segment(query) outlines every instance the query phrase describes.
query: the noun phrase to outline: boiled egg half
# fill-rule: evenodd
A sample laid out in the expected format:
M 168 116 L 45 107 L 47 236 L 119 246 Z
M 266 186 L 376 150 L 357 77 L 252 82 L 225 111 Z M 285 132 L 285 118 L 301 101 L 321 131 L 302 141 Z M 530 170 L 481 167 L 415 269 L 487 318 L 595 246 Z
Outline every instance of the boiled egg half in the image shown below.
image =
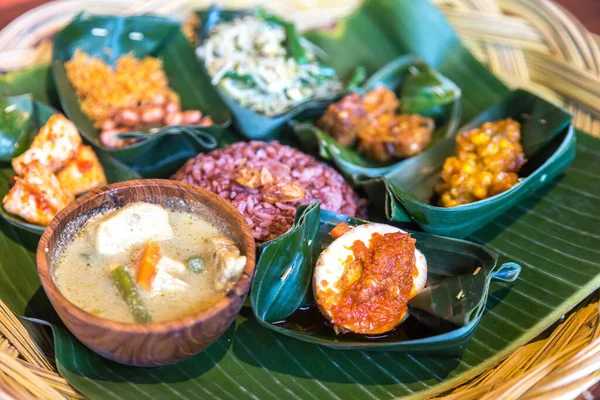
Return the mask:
M 340 224 L 330 233 L 336 238 L 320 255 L 314 270 L 313 287 L 316 302 L 322 314 L 333 323 L 336 332 L 353 332 L 361 334 L 381 334 L 393 329 L 407 317 L 407 302 L 425 287 L 427 276 L 427 262 L 425 256 L 415 246 L 415 240 L 403 230 L 386 224 L 370 223 L 353 227 Z

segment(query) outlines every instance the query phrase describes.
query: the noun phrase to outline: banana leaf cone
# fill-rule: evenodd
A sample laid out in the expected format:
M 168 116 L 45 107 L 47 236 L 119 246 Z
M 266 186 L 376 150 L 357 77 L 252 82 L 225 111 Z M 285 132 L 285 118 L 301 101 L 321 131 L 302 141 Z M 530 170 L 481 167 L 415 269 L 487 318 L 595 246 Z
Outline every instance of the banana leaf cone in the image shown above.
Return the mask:
M 460 131 L 476 128 L 486 122 L 509 118 L 521 123 L 521 141 L 527 161 L 519 173 L 521 180 L 510 189 L 490 198 L 472 203 L 449 208 L 444 208 L 433 204 L 434 187 L 439 178 L 446 158 L 455 155 L 455 138 L 448 138 L 427 151 L 406 161 L 401 167 L 378 178 L 365 179 L 360 183 L 372 201 L 384 210 L 388 219 L 392 221 L 414 221 L 425 231 L 430 233 L 460 238 L 466 237 L 530 195 L 534 193 L 564 172 L 574 159 L 575 155 L 576 139 L 574 129 L 570 123 L 572 116 L 561 108 L 551 104 L 528 92 L 521 90 L 517 90 L 508 95 L 504 100 L 486 110 L 462 128 Z
M 245 107 L 226 93 L 223 89 L 216 85 L 215 89 L 229 109 L 233 117 L 233 125 L 246 139 L 268 139 L 277 137 L 285 133 L 284 124 L 299 115 L 312 115 L 322 113 L 329 104 L 341 95 L 333 92 L 330 97 L 321 99 L 313 99 L 298 105 L 277 116 L 269 117 Z M 202 22 L 197 32 L 199 46 L 209 37 L 212 30 L 216 25 L 246 16 L 253 15 L 273 23 L 284 26 L 286 30 L 288 48 L 292 47 L 303 51 L 305 39 L 297 33 L 295 25 L 278 17 L 261 8 L 253 9 L 228 10 L 215 6 L 206 9 L 197 11 L 196 14 Z M 362 79 L 362 69 L 357 65 L 353 70 L 343 76 L 347 77 L 346 88 L 355 87 Z M 330 57 L 323 57 L 326 64 Z M 294 52 L 290 49 L 290 56 L 294 57 Z M 204 75 L 208 75 L 205 69 Z
M 230 113 L 212 87 L 204 69 L 196 58 L 194 50 L 181 31 L 177 22 L 167 18 L 148 16 L 88 16 L 81 14 L 55 36 L 52 69 L 62 108 L 67 116 L 74 122 L 84 137 L 97 148 L 101 149 L 129 165 L 145 176 L 167 176 L 172 173 L 187 159 L 202 151 L 211 150 L 217 146 L 219 137 L 230 124 Z M 77 49 L 103 60 L 113 67 L 120 56 L 132 54 L 137 58 L 148 56 L 160 58 L 172 89 L 179 95 L 182 109 L 196 109 L 213 118 L 214 125 L 207 127 L 192 125 L 164 127 L 153 133 L 139 132 L 129 132 L 122 137 L 143 139 L 127 147 L 115 149 L 108 148 L 99 142 L 99 131 L 81 109 L 74 89 L 66 73 L 64 63 L 69 60 Z
M 416 246 L 425 255 L 428 265 L 428 279 L 426 287 L 409 302 L 410 317 L 391 332 L 374 337 L 354 334 L 336 334 L 331 326 L 319 312 L 311 294 L 313 270 L 319 254 L 332 240 L 328 232 L 340 222 L 355 226 L 367 222 L 320 209 L 317 201 L 308 206 L 299 208 L 292 228 L 285 234 L 261 246 L 261 251 L 251 292 L 251 304 L 255 316 L 262 325 L 279 333 L 307 342 L 339 349 L 364 350 L 408 351 L 412 353 L 447 354 L 459 354 L 475 329 L 484 311 L 491 280 L 496 279 L 513 283 L 518 277 L 522 267 L 512 262 L 498 264 L 498 255 L 481 245 L 462 240 L 443 237 L 420 232 L 409 232 L 416 240 Z
M 455 84 L 428 65 L 422 60 L 414 56 L 404 56 L 392 61 L 373 74 L 356 92 L 361 95 L 382 85 L 396 93 L 400 102 L 399 113 L 416 114 L 431 118 L 435 121 L 436 129 L 432 134 L 431 141 L 427 148 L 431 149 L 438 143 L 446 138 L 454 136 L 461 118 L 460 105 L 460 90 Z M 322 158 L 333 161 L 338 168 L 351 180 L 358 176 L 380 176 L 398 169 L 408 159 L 393 159 L 384 163 L 373 161 L 359 152 L 355 146 L 342 146 L 333 138 L 315 126 L 314 120 L 302 121 L 298 119 L 290 124 L 302 146 L 308 150 L 317 151 Z

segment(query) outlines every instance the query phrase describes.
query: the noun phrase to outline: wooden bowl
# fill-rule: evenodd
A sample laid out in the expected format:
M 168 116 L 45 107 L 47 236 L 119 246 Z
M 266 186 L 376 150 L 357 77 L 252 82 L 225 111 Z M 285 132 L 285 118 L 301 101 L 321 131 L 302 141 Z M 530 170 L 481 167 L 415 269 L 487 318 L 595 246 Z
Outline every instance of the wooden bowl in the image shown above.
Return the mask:
M 124 364 L 136 366 L 157 366 L 177 362 L 200 352 L 209 346 L 227 330 L 240 310 L 250 287 L 255 268 L 255 244 L 250 228 L 240 213 L 231 205 L 216 194 L 191 184 L 168 180 L 134 180 L 114 184 L 91 191 L 74 201 L 58 214 L 43 233 L 37 249 L 37 267 L 42 286 L 61 319 L 72 333 L 85 345 L 105 358 Z M 222 299 L 212 307 L 175 320 L 143 324 L 118 322 L 94 316 L 74 305 L 61 294 L 54 282 L 51 272 L 63 246 L 99 211 L 105 212 L 138 201 L 160 204 L 166 207 L 195 213 L 211 221 L 218 222 L 228 231 L 247 261 L 240 279 Z

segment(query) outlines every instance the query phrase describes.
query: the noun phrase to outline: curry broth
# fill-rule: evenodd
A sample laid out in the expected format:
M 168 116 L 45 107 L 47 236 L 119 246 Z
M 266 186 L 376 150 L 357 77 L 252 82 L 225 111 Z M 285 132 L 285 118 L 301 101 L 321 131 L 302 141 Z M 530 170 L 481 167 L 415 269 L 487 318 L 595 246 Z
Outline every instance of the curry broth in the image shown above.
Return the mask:
M 83 230 L 67 244 L 58 259 L 53 271 L 53 279 L 61 293 L 71 302 L 86 311 L 99 317 L 122 322 L 134 322 L 134 318 L 127 305 L 110 277 L 110 265 L 126 265 L 130 273 L 134 277 L 143 246 L 134 246 L 124 252 L 113 255 L 98 254 L 95 247 L 94 228 L 106 214 L 95 218 L 84 226 Z M 151 294 L 139 287 L 137 288 L 145 306 L 152 316 L 153 322 L 157 322 L 175 319 L 210 307 L 223 297 L 225 291 L 218 291 L 215 287 L 216 272 L 208 264 L 204 273 L 195 274 L 186 269 L 185 272 L 177 274 L 176 278 L 190 285 L 180 292 L 164 292 Z M 185 264 L 187 260 L 193 257 L 201 257 L 208 261 L 211 255 L 204 244 L 212 237 L 223 235 L 216 225 L 196 215 L 167 209 L 170 224 L 173 230 L 173 235 L 171 239 L 159 241 L 162 255 Z

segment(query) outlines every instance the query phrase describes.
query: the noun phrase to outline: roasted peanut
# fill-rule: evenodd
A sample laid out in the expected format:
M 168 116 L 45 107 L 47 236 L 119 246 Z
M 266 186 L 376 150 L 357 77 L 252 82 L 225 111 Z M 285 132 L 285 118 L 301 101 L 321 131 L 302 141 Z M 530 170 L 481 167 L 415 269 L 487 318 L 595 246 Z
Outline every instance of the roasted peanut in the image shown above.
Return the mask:
M 201 121 L 202 117 L 202 113 L 198 110 L 190 110 L 182 112 L 183 124 L 186 125 L 193 125 L 197 124 Z
M 274 181 L 273 175 L 271 173 L 267 168 L 263 167 L 261 170 L 260 175 L 261 184 L 264 186 Z
M 142 109 L 141 114 L 141 119 L 143 123 L 148 124 L 154 124 L 162 121 L 165 115 L 165 111 L 162 107 L 158 106 L 152 106 Z
M 169 113 L 165 116 L 164 121 L 165 124 L 170 126 L 177 125 L 181 125 L 183 120 L 183 117 L 181 112 L 172 112 L 174 113 Z
M 206 116 L 197 124 L 200 126 L 210 126 L 214 124 L 214 123 L 211 117 L 210 116 Z
M 100 135 L 100 142 L 105 146 L 111 148 L 119 148 L 127 146 L 135 142 L 135 140 L 122 140 L 115 137 L 119 134 L 128 131 L 124 128 L 119 129 L 115 129 L 103 130 Z
M 129 109 L 122 109 L 116 113 L 115 118 L 115 122 L 117 125 L 130 127 L 134 127 L 138 124 L 140 119 L 138 114 L 136 111 Z
M 165 111 L 167 114 L 171 114 L 177 112 L 179 112 L 181 109 L 179 103 L 175 102 L 168 102 L 165 106 Z
M 165 95 L 161 93 L 156 93 L 152 98 L 152 104 L 158 106 L 163 106 L 167 100 Z
M 115 129 L 116 125 L 113 119 L 107 119 L 102 122 L 101 127 L 102 131 L 110 130 Z

